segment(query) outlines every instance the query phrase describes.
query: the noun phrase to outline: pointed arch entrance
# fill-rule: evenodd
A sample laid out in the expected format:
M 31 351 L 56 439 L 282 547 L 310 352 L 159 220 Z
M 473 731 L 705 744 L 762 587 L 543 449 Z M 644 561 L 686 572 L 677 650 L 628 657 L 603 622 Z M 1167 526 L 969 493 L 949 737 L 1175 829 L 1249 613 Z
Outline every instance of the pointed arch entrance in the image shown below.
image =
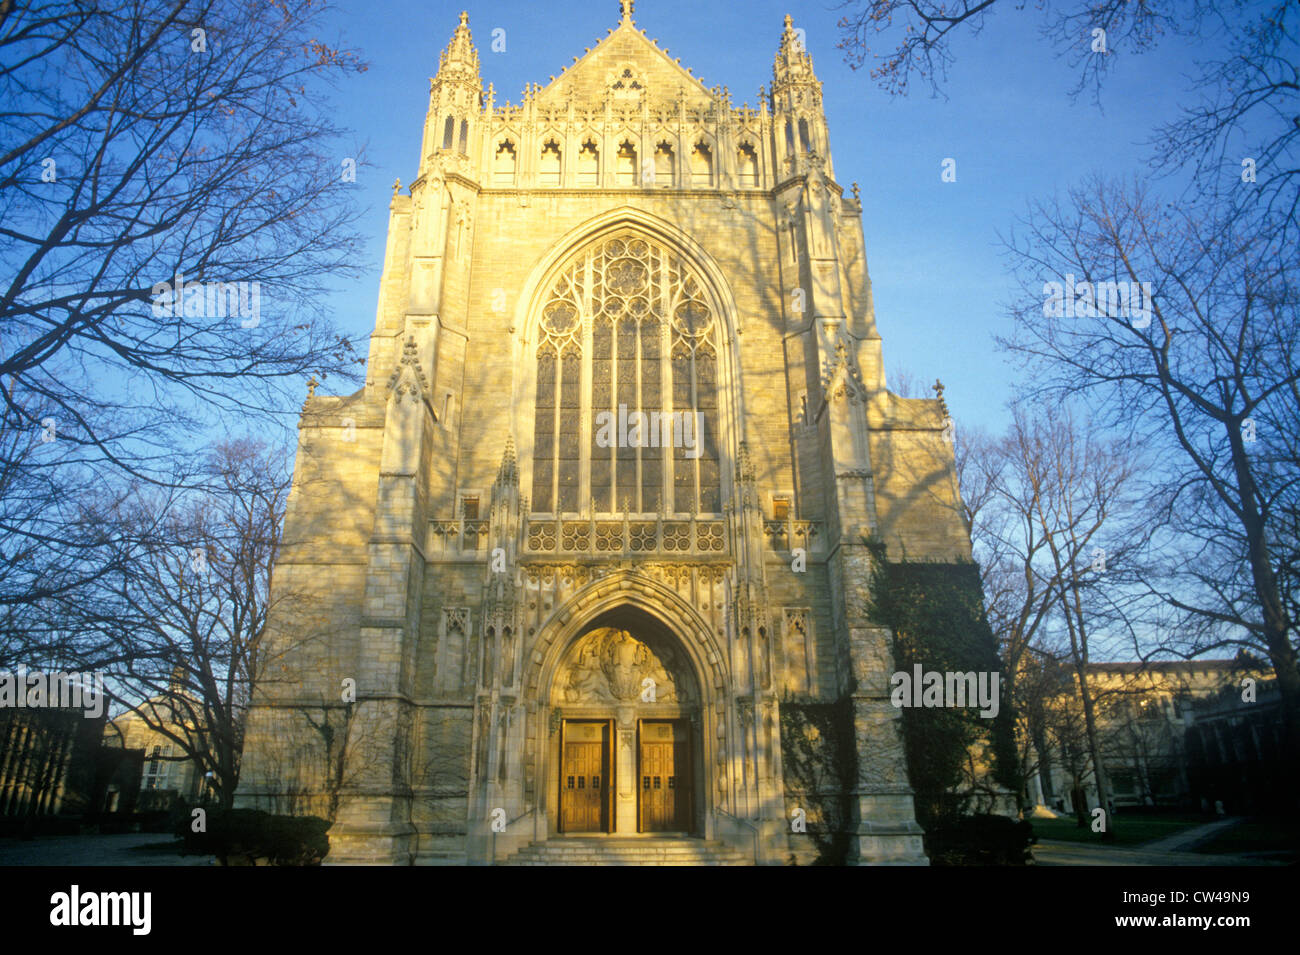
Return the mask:
M 595 616 L 567 646 L 551 680 L 552 723 L 558 726 L 550 752 L 553 830 L 557 835 L 634 834 L 668 833 L 695 834 L 702 832 L 701 696 L 698 681 L 680 641 L 659 619 L 637 608 L 626 604 Z
M 720 656 L 706 625 L 676 595 L 630 569 L 604 576 L 560 609 L 542 635 L 525 680 L 526 692 L 535 695 L 543 719 L 530 761 L 537 792 L 541 838 L 566 836 L 684 834 L 713 838 L 714 783 L 721 785 L 726 773 L 719 760 L 722 727 L 718 705 L 724 683 Z

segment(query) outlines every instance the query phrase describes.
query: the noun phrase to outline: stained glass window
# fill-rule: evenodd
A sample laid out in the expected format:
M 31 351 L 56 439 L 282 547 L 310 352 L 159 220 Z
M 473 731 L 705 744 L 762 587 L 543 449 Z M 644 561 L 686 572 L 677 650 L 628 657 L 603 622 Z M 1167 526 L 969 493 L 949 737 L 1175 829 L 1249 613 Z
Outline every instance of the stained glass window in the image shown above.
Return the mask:
M 591 245 L 555 281 L 542 311 L 537 349 L 532 509 L 537 513 L 654 514 L 720 513 L 722 508 L 718 452 L 718 322 L 700 282 L 684 262 L 667 249 L 628 232 Z

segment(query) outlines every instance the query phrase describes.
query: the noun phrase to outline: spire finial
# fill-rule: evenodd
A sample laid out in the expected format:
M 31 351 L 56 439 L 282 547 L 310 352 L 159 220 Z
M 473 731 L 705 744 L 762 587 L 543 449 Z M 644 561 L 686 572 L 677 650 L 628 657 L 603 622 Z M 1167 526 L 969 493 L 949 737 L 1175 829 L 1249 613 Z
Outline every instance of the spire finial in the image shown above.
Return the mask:
M 937 401 L 939 402 L 942 412 L 947 416 L 948 410 L 944 396 L 945 388 L 940 379 L 936 379 L 933 388 L 935 392 Z
M 633 17 L 634 0 L 620 0 L 620 6 L 621 20 L 630 22 Z

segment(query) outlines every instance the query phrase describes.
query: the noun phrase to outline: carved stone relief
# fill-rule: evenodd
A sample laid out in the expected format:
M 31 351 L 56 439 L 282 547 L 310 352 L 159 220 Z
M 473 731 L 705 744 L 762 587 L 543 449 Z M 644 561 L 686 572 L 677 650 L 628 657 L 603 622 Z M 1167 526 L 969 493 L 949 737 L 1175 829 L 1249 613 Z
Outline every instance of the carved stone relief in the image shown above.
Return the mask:
M 686 664 L 671 647 L 654 648 L 632 636 L 628 631 L 614 628 L 601 628 L 583 636 L 570 651 L 558 677 L 562 701 L 566 703 L 611 703 L 644 702 L 679 703 L 690 701 L 689 681 L 681 678 Z

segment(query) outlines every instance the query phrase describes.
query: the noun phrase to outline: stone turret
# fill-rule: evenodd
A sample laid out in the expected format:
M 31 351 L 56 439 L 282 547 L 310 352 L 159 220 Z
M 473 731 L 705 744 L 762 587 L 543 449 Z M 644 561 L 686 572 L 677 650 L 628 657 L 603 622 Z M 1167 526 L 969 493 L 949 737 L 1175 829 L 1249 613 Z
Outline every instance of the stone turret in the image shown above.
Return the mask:
M 833 179 L 827 130 L 823 109 L 821 84 L 814 72 L 811 55 L 806 50 L 802 31 L 794 27 L 791 17 L 787 15 L 784 21 L 784 29 L 774 63 L 771 104 L 777 138 L 776 153 L 783 158 L 778 164 L 778 178 L 782 179 L 805 170 L 809 164 L 824 163 L 825 174 Z
M 429 108 L 426 119 L 421 164 L 422 168 L 432 157 L 441 153 L 467 157 L 475 154 L 476 129 L 483 102 L 483 94 L 478 53 L 473 44 L 466 13 L 462 12 L 457 26 L 447 47 L 440 56 L 438 74 L 431 80 Z

